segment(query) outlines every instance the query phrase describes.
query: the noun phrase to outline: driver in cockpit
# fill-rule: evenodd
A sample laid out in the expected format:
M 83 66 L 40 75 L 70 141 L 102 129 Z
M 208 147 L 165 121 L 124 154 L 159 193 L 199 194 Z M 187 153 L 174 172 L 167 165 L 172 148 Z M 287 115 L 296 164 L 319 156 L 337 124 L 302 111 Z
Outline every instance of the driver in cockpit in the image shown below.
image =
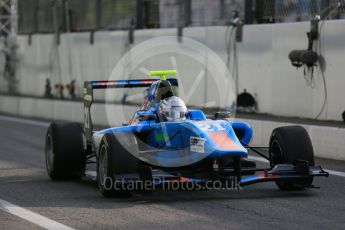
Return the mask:
M 179 121 L 184 120 L 186 119 L 186 115 L 188 111 L 186 106 L 183 100 L 180 98 L 174 95 L 172 88 L 172 87 L 169 81 L 163 80 L 158 84 L 157 88 L 156 93 L 152 102 L 154 106 L 155 105 L 158 117 L 160 121 Z

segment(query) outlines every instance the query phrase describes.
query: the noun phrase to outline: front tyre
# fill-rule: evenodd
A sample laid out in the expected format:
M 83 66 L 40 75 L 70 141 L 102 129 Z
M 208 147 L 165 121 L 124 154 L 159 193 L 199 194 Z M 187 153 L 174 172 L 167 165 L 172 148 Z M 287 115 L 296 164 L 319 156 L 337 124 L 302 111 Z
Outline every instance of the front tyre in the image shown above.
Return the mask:
M 314 166 L 315 162 L 314 158 L 314 154 L 312 144 L 309 136 L 306 130 L 301 126 L 288 126 L 284 127 L 280 127 L 273 130 L 270 139 L 269 148 L 269 152 L 271 159 L 271 166 L 275 166 L 277 164 L 282 164 L 286 163 L 293 164 L 297 161 L 307 161 L 310 166 Z M 280 190 L 301 190 L 311 186 L 314 178 L 306 178 L 290 180 L 277 181 L 276 183 Z
M 138 151 L 136 140 L 134 135 L 128 134 L 124 134 L 121 133 L 117 134 L 105 134 L 101 141 L 99 149 L 99 153 L 97 159 L 97 178 L 99 189 L 102 195 L 106 197 L 121 197 L 130 195 L 130 191 L 126 189 L 123 181 L 116 180 L 115 175 L 128 174 L 133 174 L 138 173 L 139 160 L 135 157 L 132 154 Z
M 78 123 L 51 123 L 48 129 L 46 134 L 45 147 L 45 155 L 46 169 L 49 176 L 52 180 L 75 179 L 80 179 L 84 173 L 85 169 L 85 152 L 83 146 L 83 131 L 82 126 Z

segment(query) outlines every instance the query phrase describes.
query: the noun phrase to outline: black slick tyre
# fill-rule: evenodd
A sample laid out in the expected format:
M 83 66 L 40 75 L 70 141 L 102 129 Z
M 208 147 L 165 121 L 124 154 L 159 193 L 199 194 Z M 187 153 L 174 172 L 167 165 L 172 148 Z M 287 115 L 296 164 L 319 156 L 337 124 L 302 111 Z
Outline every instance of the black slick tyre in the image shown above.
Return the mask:
M 52 123 L 49 127 L 46 134 L 45 147 L 45 157 L 46 169 L 49 176 L 52 180 L 75 179 L 80 179 L 84 175 L 85 167 L 85 153 L 83 145 L 83 130 L 82 126 L 78 123 Z
M 277 164 L 281 164 L 288 163 L 293 164 L 300 161 L 308 162 L 309 166 L 314 166 L 315 162 L 314 158 L 314 154 L 312 144 L 309 136 L 306 130 L 301 126 L 287 126 L 285 127 L 280 127 L 273 130 L 270 138 L 269 149 L 269 153 L 272 160 L 271 167 Z M 311 186 L 314 178 L 300 178 L 302 179 L 287 180 L 277 181 L 276 183 L 280 190 L 301 190 Z

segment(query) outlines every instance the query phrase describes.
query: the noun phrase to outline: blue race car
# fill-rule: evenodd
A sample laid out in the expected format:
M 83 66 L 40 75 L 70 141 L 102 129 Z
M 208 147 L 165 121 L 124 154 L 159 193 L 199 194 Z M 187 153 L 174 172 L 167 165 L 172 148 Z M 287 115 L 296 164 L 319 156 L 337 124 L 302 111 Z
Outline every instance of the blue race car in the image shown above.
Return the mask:
M 258 150 L 264 147 L 249 146 L 254 132 L 249 124 L 242 122 L 233 122 L 226 119 L 230 115 L 225 112 L 216 113 L 214 119 L 208 119 L 201 110 L 187 109 L 182 99 L 178 97 L 178 79 L 166 77 L 177 74 L 173 69 L 164 71 L 150 71 L 150 76 L 159 76 L 160 79 L 104 81 L 84 82 L 84 127 L 78 123 L 52 123 L 47 131 L 45 152 L 47 173 L 52 180 L 72 179 L 79 179 L 84 176 L 90 176 L 97 181 L 102 194 L 106 197 L 120 195 L 135 190 L 148 191 L 166 184 L 176 183 L 197 185 L 204 188 L 208 182 L 218 181 L 222 183 L 235 182 L 239 186 L 268 181 L 274 181 L 281 190 L 300 190 L 313 187 L 312 183 L 315 176 L 329 176 L 320 166 L 315 166 L 313 149 L 311 141 L 305 129 L 300 126 L 290 126 L 273 129 L 268 148 L 268 155 Z M 93 101 L 93 90 L 98 89 L 146 87 L 145 101 L 127 125 L 94 131 L 92 122 L 90 109 Z M 255 162 L 248 159 L 248 149 L 271 162 L 269 168 L 257 168 Z M 96 164 L 95 171 L 86 170 L 88 164 Z M 126 186 L 133 183 L 137 184 L 133 187 Z

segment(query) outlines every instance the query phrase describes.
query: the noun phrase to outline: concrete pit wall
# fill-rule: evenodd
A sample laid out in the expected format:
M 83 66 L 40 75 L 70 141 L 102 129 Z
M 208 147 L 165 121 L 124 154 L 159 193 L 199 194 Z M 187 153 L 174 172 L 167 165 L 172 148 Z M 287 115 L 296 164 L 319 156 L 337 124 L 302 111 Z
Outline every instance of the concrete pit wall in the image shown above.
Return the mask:
M 324 98 L 324 86 L 319 66 L 314 69 L 313 87 L 308 86 L 304 78 L 303 69 L 295 69 L 290 63 L 288 57 L 289 52 L 294 49 L 307 49 L 306 33 L 309 29 L 309 22 L 293 23 L 258 25 L 244 25 L 243 42 L 237 45 L 239 84 L 238 91 L 241 92 L 245 89 L 257 97 L 259 112 L 276 115 L 314 118 L 319 112 L 322 106 Z M 21 94 L 36 95 L 43 95 L 44 91 L 45 79 L 50 76 L 54 84 L 61 81 L 66 84 L 72 79 L 77 79 L 79 94 L 81 94 L 82 81 L 107 79 L 116 63 L 127 50 L 127 31 L 103 31 L 95 33 L 94 44 L 90 44 L 90 33 L 82 33 L 62 34 L 60 46 L 53 46 L 53 35 L 46 34 L 38 35 L 33 35 L 31 46 L 28 42 L 28 36 L 19 36 L 18 41 L 19 68 L 17 73 L 19 90 Z M 341 114 L 345 109 L 344 91 L 345 81 L 344 73 L 345 59 L 345 20 L 325 21 L 321 31 L 321 54 L 323 58 L 328 97 L 326 108 L 318 119 L 335 120 L 341 120 Z M 225 61 L 227 60 L 226 41 L 226 35 L 231 29 L 224 27 L 195 27 L 184 29 L 184 36 L 198 41 L 212 49 Z M 207 75 L 199 84 L 195 93 L 189 100 L 189 104 L 199 105 L 205 102 L 213 100 L 214 94 L 227 95 L 226 89 L 215 89 L 213 84 L 207 83 Z M 177 57 L 177 63 L 179 64 L 180 80 L 187 89 L 195 81 L 198 71 L 194 63 L 189 63 Z M 135 31 L 135 45 L 154 37 L 166 35 L 176 35 L 176 29 L 160 29 L 156 30 L 143 30 Z M 171 60 L 156 60 L 153 57 L 146 69 L 161 69 L 172 68 Z M 204 69 L 208 68 L 207 56 L 205 57 Z M 138 71 L 134 74 L 145 78 L 142 72 Z M 0 90 L 5 90 L 5 85 L 1 84 Z M 231 62 L 232 66 L 234 58 L 232 55 Z M 234 69 L 230 66 L 230 72 Z M 119 93 L 118 98 L 123 97 Z

